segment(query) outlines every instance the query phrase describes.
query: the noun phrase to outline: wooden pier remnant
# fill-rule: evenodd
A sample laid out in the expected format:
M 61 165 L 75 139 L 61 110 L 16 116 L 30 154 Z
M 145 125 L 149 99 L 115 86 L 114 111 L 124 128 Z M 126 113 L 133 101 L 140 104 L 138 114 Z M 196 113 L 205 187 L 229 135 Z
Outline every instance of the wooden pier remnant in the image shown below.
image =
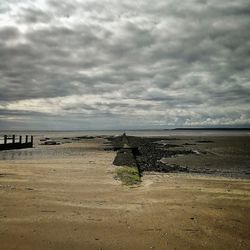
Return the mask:
M 8 137 L 7 135 L 4 135 L 4 143 L 2 144 L 0 144 L 0 151 L 3 150 L 21 149 L 26 148 L 32 148 L 33 146 L 33 136 L 30 136 L 30 141 L 28 135 L 26 135 L 24 144 L 23 142 L 22 144 L 22 136 L 19 136 L 19 140 L 17 143 L 16 139 L 16 135 L 12 135 L 12 137 Z

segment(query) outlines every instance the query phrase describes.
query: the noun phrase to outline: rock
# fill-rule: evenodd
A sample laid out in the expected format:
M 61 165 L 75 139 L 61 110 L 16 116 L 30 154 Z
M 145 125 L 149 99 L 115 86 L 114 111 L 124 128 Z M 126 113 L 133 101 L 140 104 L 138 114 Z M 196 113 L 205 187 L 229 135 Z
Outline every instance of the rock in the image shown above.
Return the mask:
M 144 138 L 128 136 L 126 139 L 124 135 L 119 137 L 111 137 L 107 139 L 112 142 L 113 148 L 114 150 L 118 151 L 117 155 L 113 163 L 114 165 L 123 166 L 125 165 L 130 166 L 138 166 L 140 173 L 144 171 L 148 171 L 153 172 L 151 171 L 164 172 L 188 172 L 187 167 L 183 167 L 176 165 L 167 165 L 160 161 L 162 158 L 182 154 L 194 154 L 193 150 L 184 150 L 180 149 L 176 150 L 169 150 L 161 146 L 156 142 L 160 140 L 159 138 Z M 124 142 L 126 146 L 128 143 L 130 147 L 124 147 Z
M 80 136 L 76 138 L 80 139 L 95 139 L 95 137 L 91 136 Z
M 59 145 L 60 143 L 56 141 L 52 140 L 47 140 L 49 141 L 45 141 L 44 144 L 45 145 Z

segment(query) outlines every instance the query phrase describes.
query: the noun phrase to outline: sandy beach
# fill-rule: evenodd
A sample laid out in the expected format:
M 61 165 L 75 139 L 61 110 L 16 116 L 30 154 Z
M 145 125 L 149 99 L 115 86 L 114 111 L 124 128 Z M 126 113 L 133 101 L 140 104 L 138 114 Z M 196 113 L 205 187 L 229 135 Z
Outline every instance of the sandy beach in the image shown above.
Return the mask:
M 120 181 L 115 179 L 115 167 L 112 163 L 116 152 L 104 150 L 106 141 L 102 137 L 78 142 L 52 146 L 44 146 L 48 150 L 56 147 L 58 151 L 66 149 L 69 153 L 56 155 L 49 157 L 34 158 L 30 157 L 22 158 L 13 157 L 0 160 L 0 245 L 2 250 L 23 249 L 84 249 L 88 250 L 135 249 L 246 249 L 250 249 L 250 180 L 228 178 L 210 175 L 144 173 L 141 184 L 136 186 L 123 186 Z M 195 165 L 198 161 L 192 161 L 188 158 L 183 158 L 185 162 Z M 19 151 L 29 154 L 29 149 Z
M 224 1 L 195 0 L 185 1 L 163 0 L 60 0 L 0 0 L 0 217 L 0 250 L 250 250 L 250 24 L 250 0 Z

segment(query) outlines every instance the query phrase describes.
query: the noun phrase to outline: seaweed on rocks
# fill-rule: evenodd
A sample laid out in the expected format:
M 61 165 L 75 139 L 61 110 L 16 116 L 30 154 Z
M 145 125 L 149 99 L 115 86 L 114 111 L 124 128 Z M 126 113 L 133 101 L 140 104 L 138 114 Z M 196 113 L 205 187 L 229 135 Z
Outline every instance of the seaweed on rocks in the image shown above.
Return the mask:
M 75 138 L 79 139 L 95 139 L 95 137 L 93 136 L 79 136 Z
M 213 143 L 215 141 L 207 140 L 200 140 L 195 142 L 199 143 Z
M 123 148 L 124 144 L 124 135 L 117 137 L 111 137 L 107 139 L 113 144 L 113 149 L 118 151 L 117 155 L 114 161 L 114 165 L 123 166 L 128 165 L 137 166 L 140 172 L 141 173 L 145 171 L 170 172 L 188 172 L 188 168 L 175 165 L 168 165 L 161 162 L 161 159 L 167 157 L 171 157 L 175 155 L 186 154 L 191 154 L 195 153 L 191 150 L 184 150 L 180 149 L 172 150 L 168 150 L 168 148 L 163 147 L 159 142 L 163 138 L 146 138 L 130 136 L 126 136 L 127 138 L 127 144 L 129 144 L 129 148 L 134 150 L 130 151 Z

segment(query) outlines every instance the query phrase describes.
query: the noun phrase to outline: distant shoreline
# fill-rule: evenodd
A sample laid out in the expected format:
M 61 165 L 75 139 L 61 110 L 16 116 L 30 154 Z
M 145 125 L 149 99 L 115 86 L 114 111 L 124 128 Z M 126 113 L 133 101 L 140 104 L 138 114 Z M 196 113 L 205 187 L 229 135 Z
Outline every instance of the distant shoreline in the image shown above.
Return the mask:
M 0 130 L 0 132 L 87 132 L 106 131 L 118 131 L 116 132 L 125 131 L 184 131 L 182 130 L 193 131 L 198 130 L 203 131 L 207 130 L 218 131 L 250 131 L 250 128 L 245 127 L 237 128 L 223 128 L 219 127 L 209 128 L 205 127 L 197 128 L 189 128 L 185 127 L 183 128 L 179 128 L 159 129 L 102 129 L 104 130 L 99 129 L 93 130 L 95 129 L 90 130 L 86 129 L 80 130 L 20 130 L 8 129 L 4 129 Z
M 224 128 L 217 127 L 213 128 L 182 128 L 166 129 L 163 130 L 213 130 L 228 131 L 250 131 L 250 128 Z

